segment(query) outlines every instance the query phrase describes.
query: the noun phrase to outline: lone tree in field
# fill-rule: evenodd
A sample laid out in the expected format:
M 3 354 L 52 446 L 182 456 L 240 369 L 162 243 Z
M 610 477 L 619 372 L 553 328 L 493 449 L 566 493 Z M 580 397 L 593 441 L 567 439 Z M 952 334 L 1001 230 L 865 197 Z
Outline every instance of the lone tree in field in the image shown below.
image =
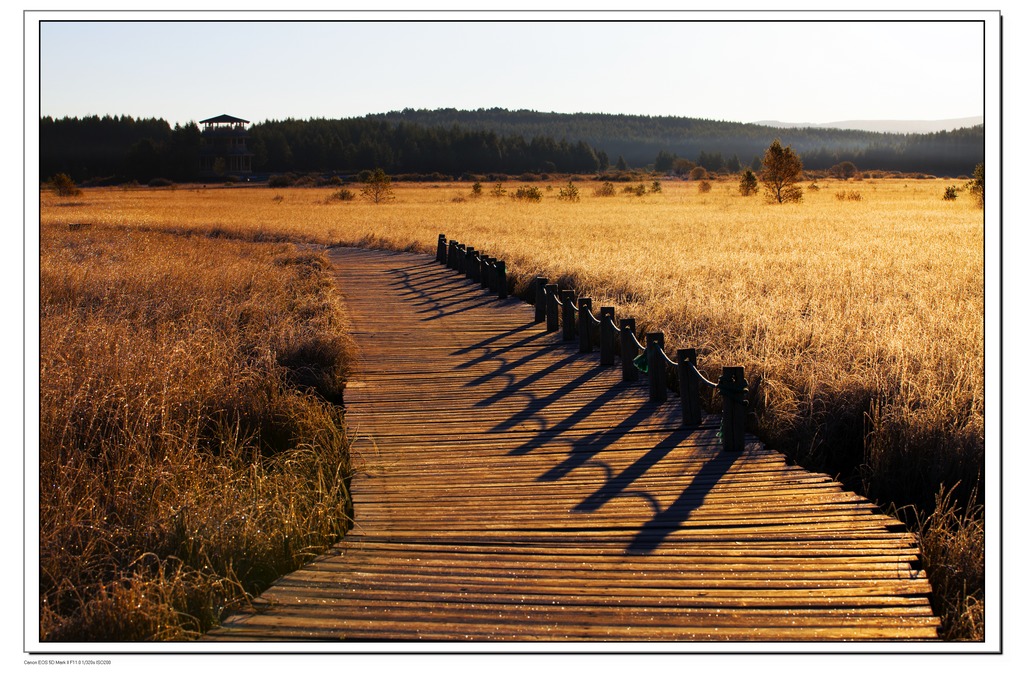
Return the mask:
M 376 168 L 365 181 L 364 185 L 361 191 L 362 195 L 373 203 L 378 204 L 390 200 L 394 198 L 391 186 L 391 178 L 380 168 Z
M 802 172 L 802 162 L 799 157 L 790 146 L 782 147 L 780 142 L 777 138 L 766 151 L 762 160 L 760 180 L 765 188 L 766 199 L 770 202 L 784 203 L 789 202 L 798 202 L 802 200 L 802 190 L 795 184 L 801 180 Z
M 77 196 L 81 194 L 81 190 L 77 187 L 72 178 L 67 173 L 59 173 L 50 180 L 51 189 L 59 196 L 65 197 L 72 196 Z
M 974 198 L 979 207 L 984 207 L 984 163 L 980 163 L 976 165 L 973 174 L 973 180 L 969 181 L 966 186 L 968 190 Z

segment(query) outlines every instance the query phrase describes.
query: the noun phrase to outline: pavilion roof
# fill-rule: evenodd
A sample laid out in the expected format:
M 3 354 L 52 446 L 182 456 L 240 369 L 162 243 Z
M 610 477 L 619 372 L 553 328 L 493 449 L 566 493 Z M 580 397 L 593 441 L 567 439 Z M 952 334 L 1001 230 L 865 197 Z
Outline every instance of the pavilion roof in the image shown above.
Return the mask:
M 221 114 L 221 115 L 204 120 L 201 121 L 202 124 L 211 124 L 228 123 L 232 124 L 243 123 L 247 124 L 249 120 L 246 120 L 225 114 Z

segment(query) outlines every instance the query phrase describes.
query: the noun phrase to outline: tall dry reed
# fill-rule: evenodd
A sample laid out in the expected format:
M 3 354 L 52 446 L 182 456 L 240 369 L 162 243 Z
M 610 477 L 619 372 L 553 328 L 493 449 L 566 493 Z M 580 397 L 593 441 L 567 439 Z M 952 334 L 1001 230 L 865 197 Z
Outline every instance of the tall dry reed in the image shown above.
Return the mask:
M 40 248 L 40 405 L 39 508 L 40 638 L 45 641 L 135 641 L 191 638 L 216 623 L 222 609 L 260 590 L 340 537 L 348 527 L 349 456 L 339 402 L 349 357 L 345 320 L 324 257 L 286 244 L 265 245 L 100 225 L 71 231 L 67 226 L 42 224 Z

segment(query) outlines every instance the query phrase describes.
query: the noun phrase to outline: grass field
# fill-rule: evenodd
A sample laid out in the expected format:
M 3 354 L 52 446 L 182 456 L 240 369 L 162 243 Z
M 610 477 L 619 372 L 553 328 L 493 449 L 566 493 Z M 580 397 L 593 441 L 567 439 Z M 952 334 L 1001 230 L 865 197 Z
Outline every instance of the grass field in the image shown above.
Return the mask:
M 846 181 L 819 180 L 799 204 L 769 206 L 759 197 L 741 197 L 734 181 L 715 180 L 703 194 L 692 182 L 665 181 L 661 193 L 625 194 L 620 183 L 613 197 L 596 196 L 597 182 L 579 181 L 581 200 L 574 204 L 557 199 L 560 183 L 535 183 L 545 195 L 539 204 L 492 197 L 489 184 L 474 198 L 468 183 L 395 184 L 395 200 L 381 205 L 332 198 L 335 189 L 272 189 L 265 187 L 146 189 L 90 189 L 72 200 L 42 195 L 42 223 L 57 230 L 74 221 L 146 231 L 257 241 L 292 241 L 369 246 L 433 252 L 439 232 L 506 260 L 520 293 L 538 273 L 593 298 L 595 306 L 614 305 L 618 316 L 636 317 L 641 330 L 664 330 L 669 348 L 695 346 L 709 378 L 723 365 L 745 365 L 760 437 L 812 468 L 828 470 L 879 502 L 917 508 L 934 584 L 952 587 L 939 593 L 947 637 L 978 638 L 983 631 L 982 556 L 984 462 L 984 213 L 965 194 L 954 202 L 941 199 L 946 187 L 963 181 L 891 179 Z

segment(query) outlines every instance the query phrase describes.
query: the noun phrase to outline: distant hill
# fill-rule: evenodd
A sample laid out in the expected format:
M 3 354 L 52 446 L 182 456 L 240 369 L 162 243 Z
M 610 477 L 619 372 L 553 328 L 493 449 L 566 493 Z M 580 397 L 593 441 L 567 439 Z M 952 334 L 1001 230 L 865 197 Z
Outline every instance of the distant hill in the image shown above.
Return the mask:
M 985 118 L 981 116 L 939 120 L 857 120 L 839 121 L 824 123 L 802 123 L 771 121 L 758 121 L 757 125 L 779 128 L 823 128 L 857 130 L 882 133 L 917 134 L 941 132 L 973 127 L 983 124 Z
M 678 157 L 701 163 L 713 170 L 706 162 L 739 162 L 741 166 L 751 164 L 777 138 L 799 152 L 807 169 L 826 169 L 846 159 L 865 169 L 890 170 L 947 175 L 970 174 L 976 164 L 983 160 L 984 126 L 976 125 L 966 129 L 920 133 L 838 128 L 832 125 L 789 125 L 778 122 L 756 124 L 680 117 L 576 113 L 572 114 L 493 108 L 468 111 L 451 109 L 423 110 L 408 109 L 366 116 L 395 125 L 407 124 L 425 127 L 491 132 L 500 136 L 545 137 L 572 142 L 582 141 L 609 158 L 613 166 L 620 156 L 629 167 L 646 167 L 666 156 Z

